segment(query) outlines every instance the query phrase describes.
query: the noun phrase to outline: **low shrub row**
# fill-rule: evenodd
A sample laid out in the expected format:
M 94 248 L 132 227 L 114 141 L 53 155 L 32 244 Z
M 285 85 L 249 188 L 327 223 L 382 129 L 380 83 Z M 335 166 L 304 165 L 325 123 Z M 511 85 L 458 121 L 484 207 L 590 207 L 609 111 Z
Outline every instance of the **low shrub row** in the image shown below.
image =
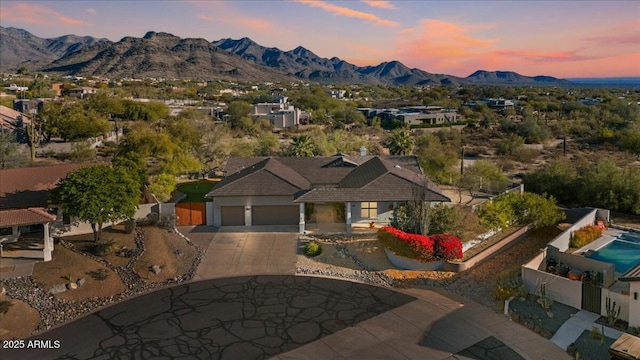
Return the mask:
M 407 233 L 390 226 L 387 226 L 380 229 L 377 234 L 378 239 L 382 246 L 395 253 L 401 256 L 422 261 L 445 260 L 462 259 L 462 244 L 458 237 L 448 234 L 442 234 L 431 236 L 427 236 Z
M 580 248 L 590 243 L 602 235 L 603 229 L 599 227 L 592 225 L 588 225 L 584 227 L 577 230 L 572 234 L 570 242 L 570 247 L 575 248 Z

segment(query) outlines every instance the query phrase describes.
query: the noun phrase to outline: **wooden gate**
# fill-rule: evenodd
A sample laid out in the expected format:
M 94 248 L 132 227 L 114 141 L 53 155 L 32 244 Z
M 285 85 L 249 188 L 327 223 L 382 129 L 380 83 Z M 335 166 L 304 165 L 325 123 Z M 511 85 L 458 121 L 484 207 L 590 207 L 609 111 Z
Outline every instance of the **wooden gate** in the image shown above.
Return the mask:
M 602 289 L 600 285 L 589 281 L 582 281 L 582 309 L 598 314 L 602 313 L 601 312 L 601 291 Z
M 206 225 L 206 203 L 202 202 L 182 202 L 177 204 L 175 208 L 176 212 L 176 223 L 178 226 L 191 225 Z

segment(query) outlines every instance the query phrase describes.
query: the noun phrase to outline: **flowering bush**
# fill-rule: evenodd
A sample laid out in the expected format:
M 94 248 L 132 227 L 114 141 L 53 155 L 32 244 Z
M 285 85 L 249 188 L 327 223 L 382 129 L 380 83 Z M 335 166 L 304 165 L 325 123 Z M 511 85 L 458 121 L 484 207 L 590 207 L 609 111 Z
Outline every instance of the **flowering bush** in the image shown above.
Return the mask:
M 407 233 L 393 227 L 387 226 L 382 228 L 378 232 L 378 239 L 383 246 L 388 249 L 401 256 L 424 261 L 431 261 L 437 259 L 449 260 L 458 258 L 462 258 L 462 245 L 459 239 L 452 235 L 446 234 L 436 235 L 431 237 L 427 236 Z
M 453 235 L 447 234 L 439 234 L 431 237 L 434 243 L 434 257 L 445 260 L 461 259 L 463 257 L 462 244 L 459 238 Z
M 570 246 L 573 248 L 580 248 L 590 243 L 602 235 L 603 229 L 597 226 L 592 225 L 588 225 L 576 231 L 572 234 L 570 242 Z

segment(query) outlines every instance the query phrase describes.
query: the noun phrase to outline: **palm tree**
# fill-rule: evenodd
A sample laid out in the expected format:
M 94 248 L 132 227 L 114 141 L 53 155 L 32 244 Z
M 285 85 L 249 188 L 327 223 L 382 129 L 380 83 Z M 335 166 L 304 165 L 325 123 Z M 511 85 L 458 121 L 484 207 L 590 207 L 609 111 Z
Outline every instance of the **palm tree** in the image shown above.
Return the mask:
M 415 140 L 408 129 L 394 129 L 386 140 L 386 144 L 389 150 L 392 155 L 404 155 L 409 154 L 412 150 L 415 144 Z
M 300 157 L 314 157 L 314 149 L 315 147 L 311 138 L 307 135 L 300 135 L 292 138 L 293 142 L 289 148 L 289 152 L 291 156 Z

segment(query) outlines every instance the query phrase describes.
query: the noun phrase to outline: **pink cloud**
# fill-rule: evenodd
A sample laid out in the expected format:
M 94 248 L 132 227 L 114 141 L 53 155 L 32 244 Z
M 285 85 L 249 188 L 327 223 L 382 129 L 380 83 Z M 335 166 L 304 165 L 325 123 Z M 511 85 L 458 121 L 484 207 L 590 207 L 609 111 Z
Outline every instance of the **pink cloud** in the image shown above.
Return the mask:
M 393 27 L 400 25 L 396 22 L 381 18 L 373 14 L 351 9 L 346 7 L 340 6 L 322 1 L 318 0 L 293 0 L 300 3 L 307 4 L 313 7 L 317 7 L 335 15 L 340 16 L 355 18 L 365 20 L 374 23 L 375 25 Z
M 599 71 L 603 74 L 611 73 L 614 68 L 622 74 L 638 74 L 640 65 L 637 55 L 602 55 L 587 52 L 588 48 L 569 49 L 564 51 L 549 51 L 540 49 L 520 48 L 504 48 L 499 46 L 498 39 L 487 39 L 474 36 L 472 29 L 479 27 L 433 19 L 424 19 L 411 31 L 405 29 L 396 33 L 397 52 L 399 60 L 412 67 L 417 67 L 429 72 L 446 73 L 462 76 L 466 76 L 479 69 L 492 70 L 510 70 L 520 72 L 526 75 L 536 75 L 543 74 L 563 77 L 578 76 L 595 76 Z M 614 63 L 624 59 L 625 63 Z
M 633 45 L 637 46 L 640 42 L 640 21 L 624 23 L 607 29 L 599 29 L 599 34 L 582 39 L 583 41 L 601 46 Z
M 23 23 L 54 26 L 58 23 L 62 23 L 70 25 L 88 25 L 86 22 L 65 16 L 50 8 L 40 5 L 20 3 L 13 3 L 7 6 L 0 7 L 0 19 L 17 23 Z
M 246 17 L 235 17 L 233 18 L 229 18 L 221 19 L 222 22 L 228 23 L 232 23 L 241 27 L 247 28 L 252 30 L 263 31 L 269 31 L 274 32 L 278 29 L 270 22 L 266 20 Z
M 89 8 L 85 11 L 90 14 L 95 15 L 97 14 L 96 10 L 92 8 Z
M 388 1 L 374 0 L 362 0 L 362 2 L 372 7 L 374 7 L 386 9 L 395 9 L 395 6 Z
M 200 14 L 199 15 L 198 13 L 197 18 L 208 22 L 213 22 L 215 21 L 214 18 L 206 15 Z

